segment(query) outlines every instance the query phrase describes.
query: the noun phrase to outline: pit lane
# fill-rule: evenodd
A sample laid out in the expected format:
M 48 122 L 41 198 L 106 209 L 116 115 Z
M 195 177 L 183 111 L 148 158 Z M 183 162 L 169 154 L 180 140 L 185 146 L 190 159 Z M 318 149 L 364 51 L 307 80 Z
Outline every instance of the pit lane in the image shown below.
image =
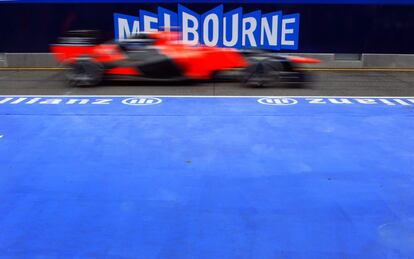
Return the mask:
M 178 82 L 160 84 L 144 82 L 105 82 L 103 86 L 83 88 L 72 88 L 65 85 L 62 71 L 0 71 L 0 95 L 7 95 L 165 95 L 224 96 L 414 96 L 414 72 L 360 71 L 312 71 L 313 82 L 303 88 L 289 87 L 277 87 L 261 89 L 246 88 L 237 83 L 211 82 L 202 82 L 195 84 L 182 84 Z
M 305 89 L 291 88 L 248 89 L 235 84 L 202 83 L 197 85 L 107 85 L 100 87 L 71 89 L 64 85 L 59 72 L 9 72 L 0 76 L 0 186 L 1 192 L 0 215 L 0 254 L 4 257 L 32 257 L 190 258 L 413 258 L 414 209 L 413 172 L 414 127 L 412 122 L 414 107 L 414 78 L 411 73 L 318 72 L 314 83 Z M 221 97 L 196 97 L 192 95 L 225 96 Z M 246 97 L 232 97 L 227 95 L 250 96 Z

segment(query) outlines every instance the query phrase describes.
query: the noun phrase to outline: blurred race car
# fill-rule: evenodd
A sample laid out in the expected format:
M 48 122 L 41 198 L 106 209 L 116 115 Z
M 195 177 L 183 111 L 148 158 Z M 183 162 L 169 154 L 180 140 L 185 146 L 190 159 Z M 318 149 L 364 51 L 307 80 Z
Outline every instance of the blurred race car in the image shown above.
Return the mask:
M 95 31 L 69 31 L 66 36 L 59 39 L 59 44 L 51 45 L 51 49 L 59 63 L 67 67 L 66 76 L 68 83 L 72 86 L 87 86 L 96 85 L 106 78 L 132 80 L 136 79 L 156 81 L 187 80 L 201 80 L 222 79 L 239 81 L 246 86 L 261 87 L 277 85 L 283 82 L 304 82 L 306 78 L 304 72 L 297 69 L 297 63 L 314 63 L 320 61 L 315 59 L 293 56 L 284 56 L 269 52 L 257 50 L 246 50 L 242 51 L 230 48 L 209 47 L 201 45 L 191 46 L 179 40 L 181 35 L 177 32 L 163 32 L 141 33 L 120 42 L 112 41 L 100 43 Z

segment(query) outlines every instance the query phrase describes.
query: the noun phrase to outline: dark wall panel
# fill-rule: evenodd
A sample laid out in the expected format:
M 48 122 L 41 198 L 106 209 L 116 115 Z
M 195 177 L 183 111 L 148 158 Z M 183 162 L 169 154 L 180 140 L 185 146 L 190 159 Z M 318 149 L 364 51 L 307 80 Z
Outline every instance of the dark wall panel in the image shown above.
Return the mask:
M 299 46 L 297 52 L 356 53 L 414 53 L 414 5 L 378 4 L 289 4 L 251 3 L 227 3 L 231 1 L 224 1 L 224 12 L 229 11 L 238 7 L 243 7 L 243 14 L 260 9 L 263 13 L 281 10 L 285 14 L 300 13 L 300 23 Z M 173 11 L 177 11 L 177 3 L 154 3 L 150 4 L 138 3 L 93 3 L 71 4 L 66 3 L 54 4 L 49 3 L 35 4 L 22 3 L 16 4 L 3 2 L 0 6 L 0 52 L 47 52 L 49 44 L 53 43 L 58 36 L 71 29 L 100 29 L 108 39 L 113 37 L 114 29 L 113 13 L 119 13 L 137 16 L 140 9 L 157 12 L 157 7 L 160 5 Z M 188 3 L 184 5 L 201 14 L 217 6 L 217 3 Z

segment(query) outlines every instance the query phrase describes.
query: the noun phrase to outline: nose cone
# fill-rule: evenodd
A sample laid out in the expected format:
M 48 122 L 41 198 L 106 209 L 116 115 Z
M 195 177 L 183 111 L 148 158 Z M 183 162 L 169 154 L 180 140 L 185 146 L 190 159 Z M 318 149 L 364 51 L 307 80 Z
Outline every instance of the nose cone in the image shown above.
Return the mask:
M 318 63 L 322 62 L 318 59 L 305 57 L 295 56 L 287 56 L 287 57 L 291 62 L 296 63 L 309 63 L 307 64 L 314 63 Z

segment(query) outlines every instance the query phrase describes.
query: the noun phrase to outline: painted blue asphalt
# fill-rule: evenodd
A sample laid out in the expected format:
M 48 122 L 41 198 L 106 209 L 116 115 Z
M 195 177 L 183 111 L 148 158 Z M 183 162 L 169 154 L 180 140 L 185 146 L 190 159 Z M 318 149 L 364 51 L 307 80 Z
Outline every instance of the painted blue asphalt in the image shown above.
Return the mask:
M 141 97 L 24 97 L 0 96 L 0 257 L 11 258 L 298 258 L 414 258 L 414 98 L 371 98 L 321 97 L 251 98 Z

